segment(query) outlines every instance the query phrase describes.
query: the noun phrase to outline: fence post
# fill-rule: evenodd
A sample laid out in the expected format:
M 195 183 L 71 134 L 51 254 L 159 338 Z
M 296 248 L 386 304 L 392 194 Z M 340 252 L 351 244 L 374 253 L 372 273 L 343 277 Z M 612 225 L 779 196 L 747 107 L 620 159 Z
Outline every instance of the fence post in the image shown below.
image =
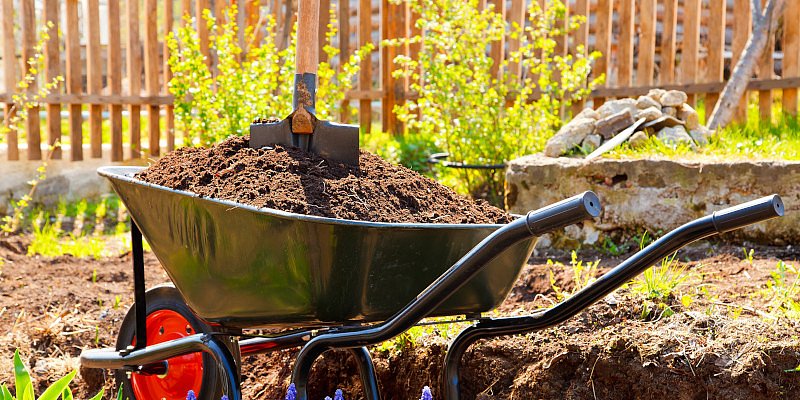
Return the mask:
M 649 86 L 653 85 L 654 69 L 654 59 L 656 39 L 657 11 L 657 4 L 656 0 L 639 0 L 640 7 L 639 12 L 640 25 L 639 48 L 639 56 L 637 74 L 637 84 L 641 86 Z
M 99 0 L 88 0 L 86 10 L 86 24 L 88 35 L 87 58 L 87 78 L 88 94 L 100 95 L 102 91 L 102 75 L 103 73 L 101 64 L 100 39 Z M 91 158 L 102 158 L 102 106 L 99 104 L 91 104 L 89 107 L 90 111 L 89 118 L 89 124 L 91 148 Z
M 158 51 L 159 45 L 157 33 L 157 0 L 145 0 L 145 11 L 146 15 L 145 34 L 145 42 L 146 44 L 144 57 L 145 65 L 145 76 L 146 92 L 148 96 L 158 96 L 160 91 L 159 78 L 159 66 Z M 160 155 L 160 107 L 156 104 L 148 104 L 148 126 L 149 154 L 156 157 Z
M 751 27 L 751 13 L 749 0 L 734 0 L 734 34 L 732 46 L 732 51 L 731 70 L 735 67 L 749 38 Z M 747 122 L 747 106 L 749 93 L 746 90 L 737 109 L 734 120 L 738 122 Z
M 78 0 L 67 0 L 66 7 L 66 87 L 68 94 L 80 94 L 82 90 L 81 50 L 80 45 L 78 11 Z M 80 104 L 72 102 L 69 105 L 70 149 L 72 161 L 83 161 L 82 115 Z
M 138 97 L 141 96 L 141 77 L 142 73 L 141 56 L 141 46 L 139 32 L 139 19 L 138 0 L 128 0 L 127 5 L 128 35 L 127 56 L 129 91 L 130 95 Z M 130 158 L 135 159 L 141 157 L 141 107 L 139 104 L 129 105 Z
M 15 49 L 14 28 L 14 19 L 13 0 L 2 0 L 2 22 L 4 51 L 3 56 L 4 62 L 5 82 L 6 90 L 10 95 L 16 90 L 17 74 L 17 61 Z M 8 147 L 7 158 L 10 161 L 14 161 L 19 160 L 18 135 L 16 130 L 10 129 L 7 135 L 7 143 Z M 5 124 L 10 124 L 11 118 L 15 112 L 15 108 L 10 98 L 4 105 Z
M 664 5 L 664 15 L 661 52 L 661 61 L 659 77 L 659 83 L 663 85 L 675 82 L 675 64 L 677 20 L 677 0 L 665 0 Z
M 525 18 L 526 12 L 524 0 L 512 0 L 508 16 L 510 25 L 512 32 L 515 28 L 515 25 L 522 29 L 525 27 Z M 509 62 L 509 71 L 510 79 L 517 79 L 521 78 L 522 68 L 521 62 Z M 519 51 L 521 47 L 521 37 L 509 38 L 508 45 L 509 59 L 511 54 Z
M 721 82 L 724 78 L 724 61 L 726 18 L 726 10 L 727 6 L 725 0 L 710 0 L 709 6 L 710 16 L 708 24 L 708 49 L 706 82 Z M 719 93 L 707 93 L 705 99 L 705 104 L 706 116 L 710 116 L 711 112 L 714 108 L 719 98 Z
M 774 27 L 770 26 L 770 30 L 766 45 L 762 54 L 762 58 L 758 65 L 757 76 L 761 79 L 772 79 L 774 71 L 774 61 L 773 56 L 775 48 L 775 36 Z M 772 90 L 759 90 L 759 114 L 760 122 L 767 123 L 771 122 L 772 94 Z M 762 10 L 768 0 L 762 0 Z
M 596 21 L 595 40 L 596 50 L 600 51 L 603 55 L 595 62 L 596 76 L 602 74 L 606 74 L 606 82 L 605 86 L 610 86 L 609 77 L 611 53 L 612 18 L 613 0 L 598 0 Z M 595 108 L 601 106 L 605 100 L 604 98 L 594 98 L 593 103 Z
M 53 28 L 49 30 L 49 39 L 45 45 L 46 49 L 45 68 L 45 78 L 48 83 L 58 76 L 60 71 L 59 27 L 58 4 L 58 0 L 46 0 L 44 6 L 44 22 L 49 21 L 53 23 Z M 47 114 L 48 150 L 49 154 L 48 158 L 55 159 L 62 159 L 61 138 L 61 104 L 49 103 L 46 105 Z
M 403 89 L 403 80 L 396 79 L 391 75 L 394 68 L 394 59 L 396 55 L 403 53 L 402 48 L 397 46 L 384 46 L 382 71 L 383 73 L 383 92 L 382 111 L 383 129 L 388 131 L 395 135 L 399 135 L 403 133 L 403 128 L 393 111 L 395 105 L 398 104 L 401 98 Z M 403 31 L 405 23 L 406 14 L 402 8 L 405 4 L 396 5 L 391 3 L 387 0 L 382 0 L 382 35 L 383 39 L 396 39 L 404 36 Z
M 621 0 L 619 16 L 620 28 L 620 35 L 618 45 L 618 56 L 617 60 L 618 66 L 618 75 L 617 86 L 624 87 L 632 86 L 633 57 L 634 43 L 634 11 L 635 7 L 634 0 Z
M 166 38 L 166 35 L 173 31 L 174 25 L 174 2 L 170 1 L 165 1 L 164 15 L 165 27 L 165 34 L 163 42 L 163 66 L 164 76 L 163 91 L 165 95 L 169 94 L 169 82 L 172 77 L 169 61 L 170 54 Z M 171 103 L 165 107 L 165 111 L 167 140 L 167 151 L 172 151 L 175 147 L 174 107 Z M 240 45 L 243 50 L 244 48 L 240 39 Z M 241 15 L 241 6 L 239 12 Z
M 699 67 L 698 61 L 699 57 L 700 21 L 702 0 L 685 0 L 684 5 L 684 18 L 683 23 L 684 29 L 681 62 L 681 82 L 689 84 L 697 82 L 697 71 Z M 695 107 L 696 99 L 696 94 L 689 94 L 687 102 L 690 106 Z
M 339 16 L 338 20 L 339 26 L 339 41 L 340 51 L 339 55 L 340 65 L 343 65 L 348 62 L 350 55 L 350 13 L 349 0 L 339 0 L 338 8 Z M 346 97 L 341 101 L 340 116 L 340 121 L 346 123 L 350 121 L 349 106 L 349 101 Z M 322 49 L 324 41 L 321 44 L 320 49 Z M 324 34 L 321 34 L 324 39 Z
M 359 15 L 359 46 L 363 46 L 372 42 L 371 36 L 372 34 L 372 5 L 371 0 L 359 0 L 358 17 Z M 370 53 L 361 62 L 361 68 L 359 74 L 359 88 L 362 93 L 366 93 L 372 89 L 372 59 Z M 365 97 L 360 99 L 359 104 L 359 124 L 366 134 L 370 133 L 372 120 L 371 111 L 371 100 Z
M 119 34 L 117 34 L 120 23 L 120 6 L 118 1 L 110 1 L 108 4 L 108 48 L 107 71 L 108 86 L 112 95 L 120 95 L 122 91 L 121 88 L 122 68 L 121 47 L 121 39 Z M 109 111 L 110 139 L 111 139 L 111 161 L 117 162 L 123 160 L 122 124 L 122 104 L 111 104 Z
M 782 45 L 784 53 L 783 72 L 783 77 L 796 77 L 800 76 L 800 3 L 797 1 L 789 1 L 786 6 L 783 21 L 784 32 Z M 783 89 L 783 108 L 784 112 L 792 116 L 796 116 L 798 111 L 798 92 L 797 88 Z
M 27 62 L 30 58 L 34 56 L 34 47 L 36 43 L 36 34 L 37 30 L 35 18 L 34 0 L 22 0 L 22 25 L 21 23 L 23 49 L 22 53 L 24 65 L 24 69 L 27 73 L 30 67 Z M 38 160 L 42 159 L 41 148 L 40 119 L 39 112 L 39 107 L 36 106 L 28 110 L 28 117 L 26 121 L 27 147 L 28 160 Z M 28 90 L 31 95 L 35 93 L 38 88 L 34 80 Z

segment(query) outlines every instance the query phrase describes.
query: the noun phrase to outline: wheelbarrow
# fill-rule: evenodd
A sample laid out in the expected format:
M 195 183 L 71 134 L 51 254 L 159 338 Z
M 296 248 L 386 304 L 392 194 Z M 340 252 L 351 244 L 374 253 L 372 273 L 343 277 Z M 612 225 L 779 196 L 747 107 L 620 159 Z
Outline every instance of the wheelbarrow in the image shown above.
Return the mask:
M 102 167 L 97 172 L 108 179 L 130 212 L 135 301 L 122 322 L 115 348 L 87 350 L 80 355 L 83 367 L 112 369 L 130 400 L 183 399 L 191 389 L 202 399 L 241 399 L 240 372 L 242 356 L 300 347 L 292 373 L 298 399 L 306 400 L 310 367 L 323 352 L 332 349 L 347 349 L 354 354 L 367 399 L 380 399 L 376 374 L 367 347 L 393 338 L 430 316 L 465 316 L 475 322 L 454 340 L 447 355 L 443 376 L 447 399 L 458 399 L 458 363 L 467 346 L 481 338 L 529 332 L 558 324 L 591 305 L 664 257 L 690 242 L 782 215 L 784 206 L 777 194 L 730 208 L 691 222 L 662 237 L 573 296 L 552 307 L 527 316 L 491 319 L 481 315 L 499 305 L 510 291 L 540 235 L 600 215 L 599 198 L 590 191 L 520 217 L 505 225 L 412 224 L 353 221 L 303 215 L 223 201 L 146 183 L 134 177 L 141 167 Z M 145 290 L 142 239 L 143 235 L 174 284 Z M 244 333 L 243 329 L 284 327 L 280 333 L 256 336 Z

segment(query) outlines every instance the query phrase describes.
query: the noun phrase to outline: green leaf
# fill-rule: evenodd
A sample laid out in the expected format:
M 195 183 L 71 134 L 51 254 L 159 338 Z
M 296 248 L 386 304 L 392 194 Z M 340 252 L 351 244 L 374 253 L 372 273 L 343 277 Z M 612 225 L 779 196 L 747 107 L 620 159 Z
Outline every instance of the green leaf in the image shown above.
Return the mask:
M 77 373 L 77 370 L 75 370 L 55 382 L 49 387 L 45 391 L 37 400 L 57 400 L 63 393 Z
M 19 354 L 19 350 L 15 350 L 14 361 L 15 386 L 16 390 L 17 398 L 21 400 L 26 399 L 25 392 L 27 388 L 31 387 L 30 397 L 33 398 L 32 385 L 30 375 Z
M 99 392 L 93 397 L 89 400 L 102 400 L 102 399 L 104 393 L 104 389 L 101 388 L 100 392 Z
M 6 385 L 5 384 L 1 386 L 0 387 L 0 400 L 14 400 L 14 398 L 11 394 Z
M 123 385 L 125 384 L 120 384 L 120 386 L 118 390 L 117 396 L 117 400 L 124 400 L 123 397 Z
M 62 394 L 62 400 L 73 400 L 73 395 L 68 386 L 67 388 L 65 388 Z

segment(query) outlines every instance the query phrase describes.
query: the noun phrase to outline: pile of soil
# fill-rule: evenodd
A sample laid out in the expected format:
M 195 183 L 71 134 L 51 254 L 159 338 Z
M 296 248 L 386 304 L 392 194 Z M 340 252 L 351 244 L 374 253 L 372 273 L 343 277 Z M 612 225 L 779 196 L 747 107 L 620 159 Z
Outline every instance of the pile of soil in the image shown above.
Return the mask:
M 192 192 L 204 197 L 233 201 L 258 207 L 264 207 L 302 214 L 344 219 L 380 222 L 437 223 L 469 224 L 474 223 L 507 223 L 512 218 L 503 211 L 480 200 L 474 201 L 457 194 L 450 189 L 409 169 L 392 164 L 373 154 L 361 151 L 358 167 L 329 162 L 315 154 L 291 147 L 276 146 L 272 149 L 253 149 L 248 147 L 249 137 L 232 137 L 210 148 L 181 148 L 165 156 L 137 176 L 141 180 L 170 188 Z
M 800 364 L 800 321 L 767 322 L 758 314 L 767 307 L 765 298 L 752 294 L 763 288 L 778 258 L 797 265 L 800 254 L 795 250 L 789 253 L 756 248 L 753 262 L 741 259 L 741 247 L 702 247 L 680 252 L 677 259 L 691 258 L 688 269 L 693 275 L 686 291 L 694 300 L 689 307 L 682 307 L 679 299 L 670 304 L 677 314 L 643 321 L 640 300 L 621 291 L 558 326 L 534 334 L 483 341 L 472 346 L 461 362 L 463 399 L 602 399 L 667 398 L 681 400 L 716 398 L 745 399 L 796 399 L 800 390 L 800 372 L 790 372 Z M 47 258 L 26 256 L 27 237 L 0 238 L 0 259 L 4 260 L 0 282 L 0 382 L 13 384 L 12 354 L 17 347 L 30 368 L 39 395 L 51 383 L 79 366 L 77 358 L 82 349 L 113 346 L 120 321 L 133 301 L 130 255 L 97 260 L 69 257 Z M 432 386 L 435 398 L 442 398 L 439 378 L 448 340 L 438 335 L 415 337 L 396 350 L 371 349 L 385 400 L 418 399 L 424 385 Z M 282 399 L 288 386 L 296 349 L 243 358 L 243 395 L 245 399 Z M 347 400 L 363 399 L 356 369 L 347 352 L 329 352 L 315 363 L 311 378 L 311 398 L 320 399 L 341 387 Z M 540 256 L 524 269 L 511 294 L 499 309 L 499 315 L 510 315 L 545 306 L 554 298 L 547 259 Z M 112 393 L 114 384 L 110 371 L 82 369 L 71 386 L 77 398 L 90 398 L 103 386 Z M 149 287 L 169 280 L 152 253 L 145 253 L 145 266 Z M 572 271 L 565 268 L 555 270 L 556 285 L 571 291 Z M 694 287 L 709 287 L 711 298 L 695 294 Z M 601 261 L 602 271 L 619 263 L 619 258 Z M 581 259 L 594 260 L 594 256 L 580 252 Z M 568 264 L 568 255 L 557 258 Z

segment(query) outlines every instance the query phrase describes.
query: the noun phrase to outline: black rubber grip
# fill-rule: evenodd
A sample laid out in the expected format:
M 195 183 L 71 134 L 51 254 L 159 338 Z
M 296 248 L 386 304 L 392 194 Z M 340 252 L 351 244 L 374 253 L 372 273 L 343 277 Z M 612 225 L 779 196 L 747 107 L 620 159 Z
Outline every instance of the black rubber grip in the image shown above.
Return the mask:
M 715 229 L 720 233 L 726 232 L 744 227 L 748 225 L 784 215 L 784 205 L 779 195 L 772 195 L 718 211 L 713 213 L 712 218 Z
M 599 217 L 601 210 L 601 206 L 600 201 L 596 194 L 591 191 L 585 192 L 538 210 L 529 212 L 526 217 L 526 221 L 528 229 L 532 235 L 539 235 L 560 228 L 592 218 Z

